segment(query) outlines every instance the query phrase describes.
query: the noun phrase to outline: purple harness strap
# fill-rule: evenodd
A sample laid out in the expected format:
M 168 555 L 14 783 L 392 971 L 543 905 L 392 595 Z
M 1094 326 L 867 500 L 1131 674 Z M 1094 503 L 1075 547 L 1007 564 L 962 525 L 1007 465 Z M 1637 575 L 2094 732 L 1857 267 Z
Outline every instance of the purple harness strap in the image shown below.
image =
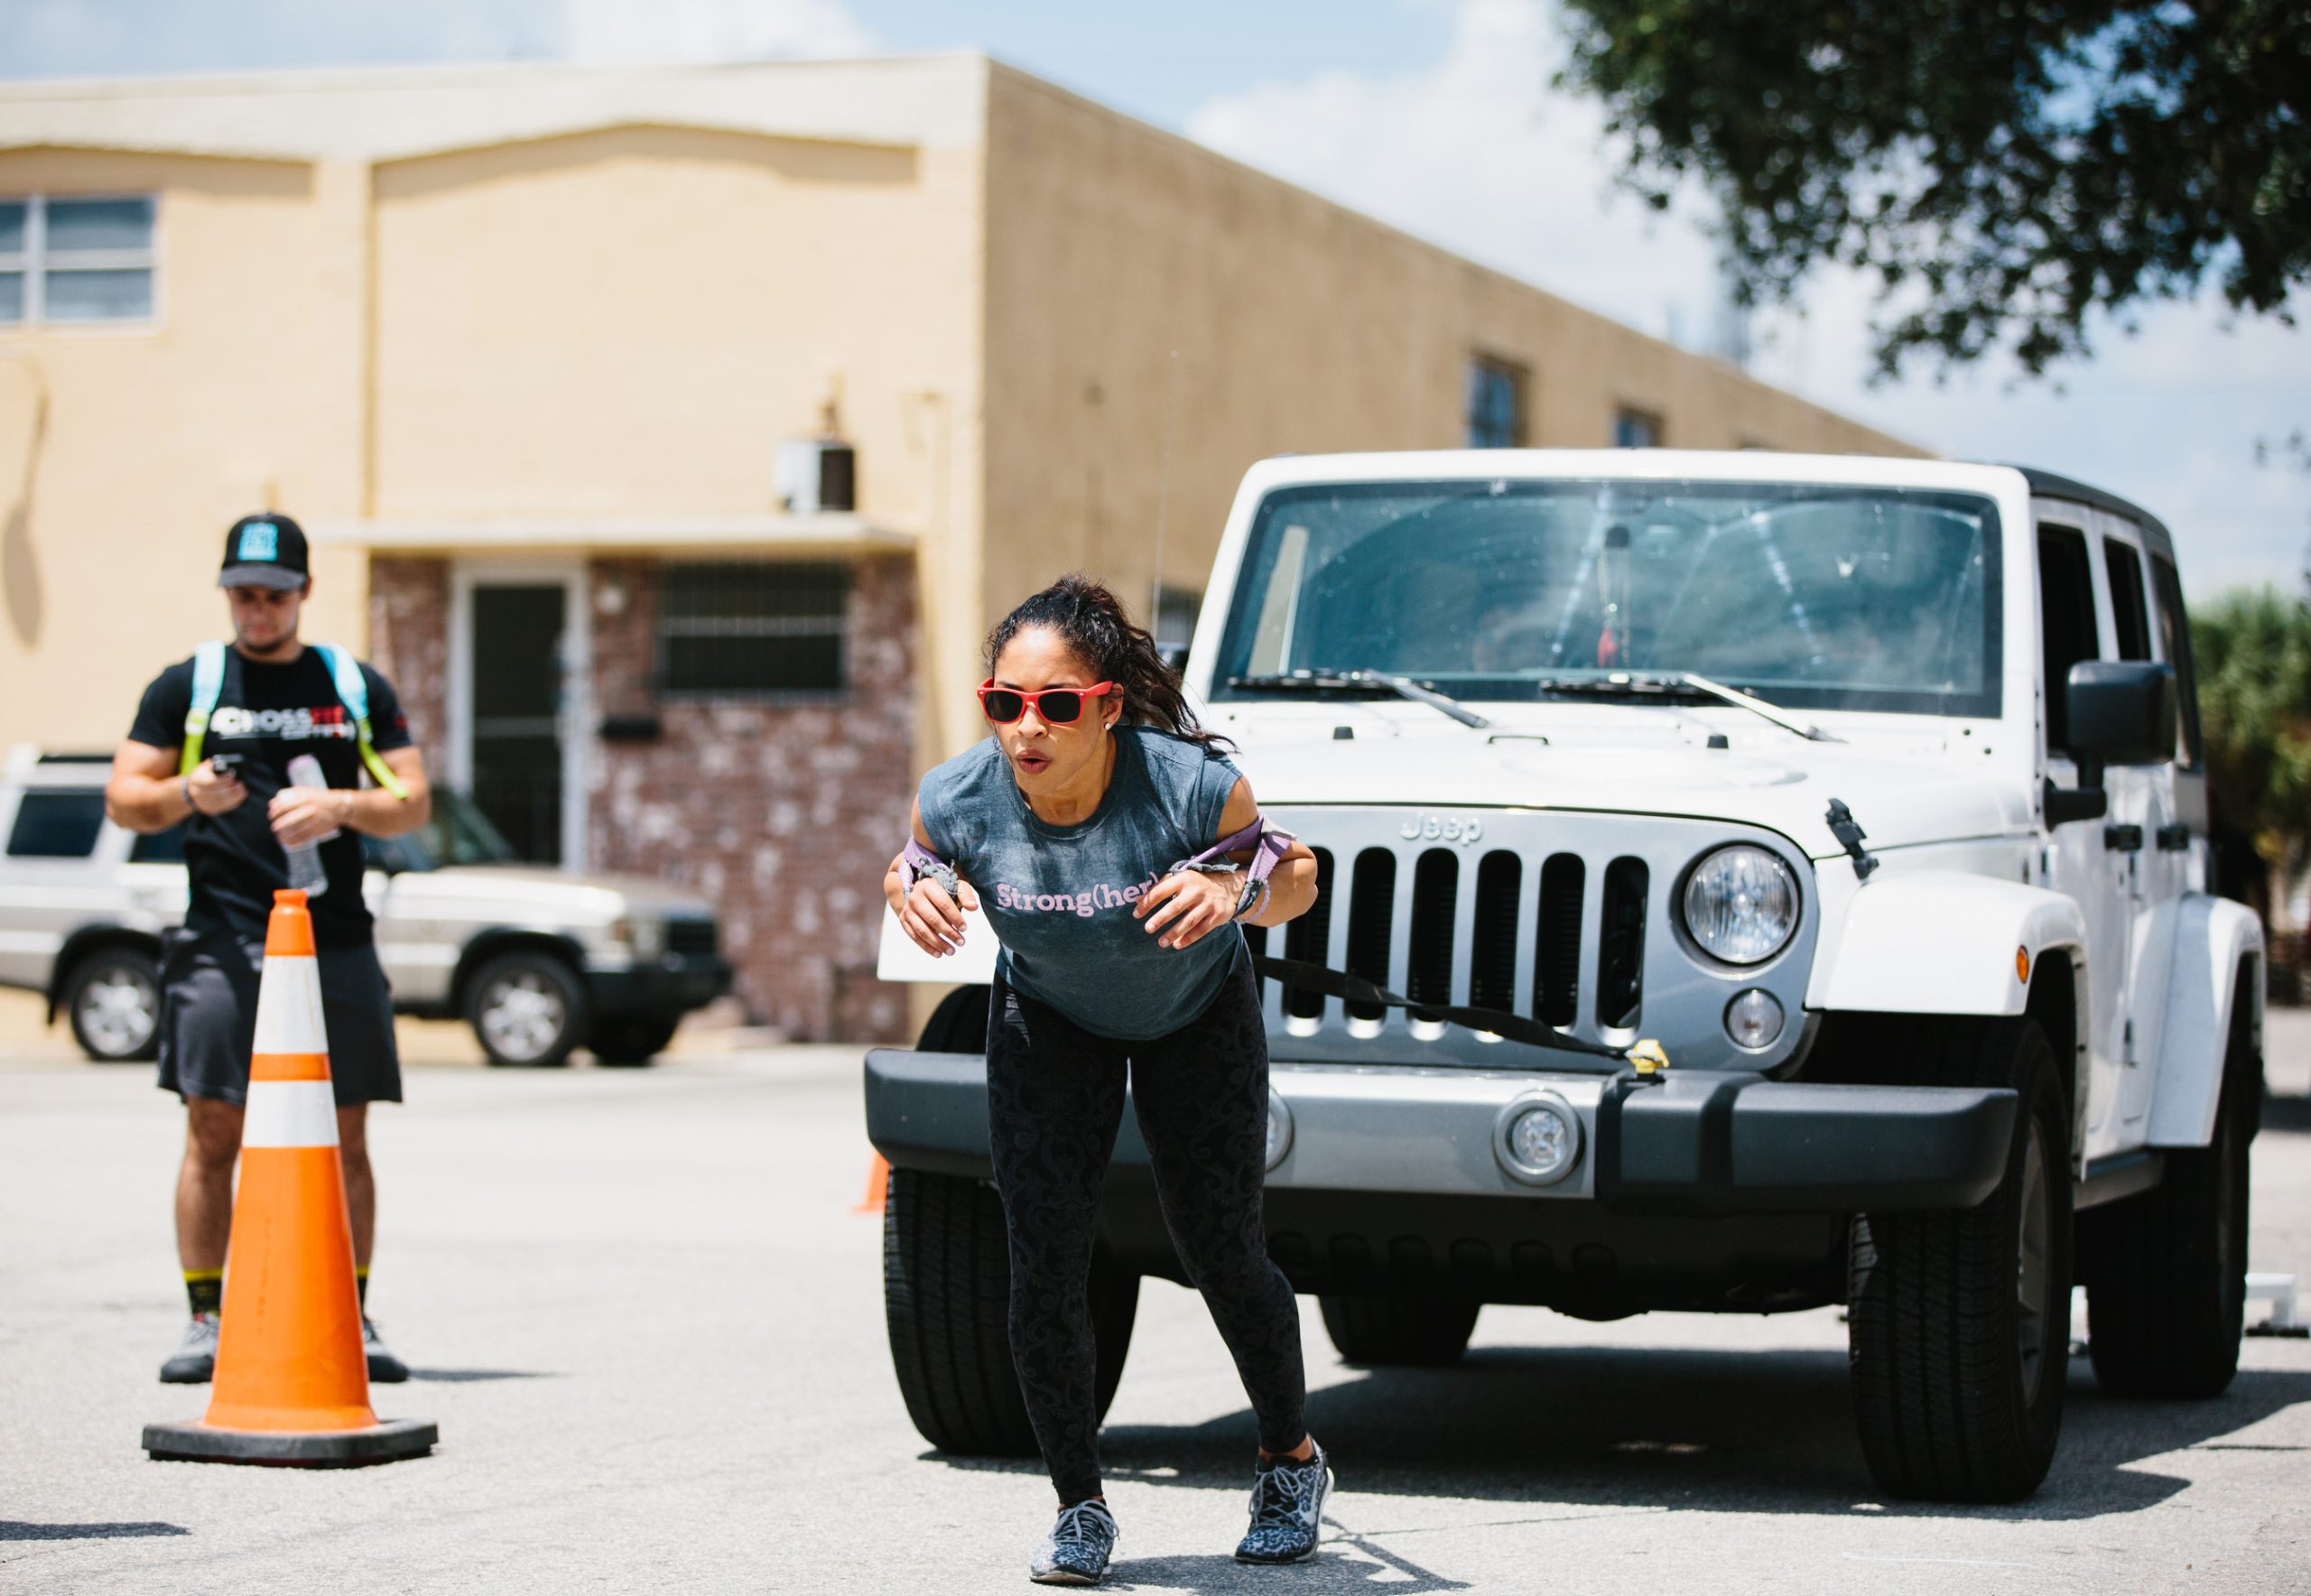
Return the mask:
M 953 868 L 909 836 L 903 849 L 900 861 L 904 887 L 909 890 L 917 879 L 927 877 L 942 888 L 951 900 L 960 901 L 958 877 Z
M 1248 848 L 1255 851 L 1247 874 L 1250 885 L 1264 885 L 1295 840 L 1295 834 L 1269 825 L 1263 815 L 1258 817 L 1248 826 L 1192 858 L 1173 864 L 1170 874 L 1183 870 L 1223 870 L 1236 868 L 1225 856 Z

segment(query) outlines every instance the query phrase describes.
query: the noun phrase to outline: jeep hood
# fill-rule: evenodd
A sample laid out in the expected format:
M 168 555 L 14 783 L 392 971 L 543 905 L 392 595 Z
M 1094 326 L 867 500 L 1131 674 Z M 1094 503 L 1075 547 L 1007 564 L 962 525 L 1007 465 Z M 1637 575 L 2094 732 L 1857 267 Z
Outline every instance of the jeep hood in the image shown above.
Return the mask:
M 1223 728 L 1243 745 L 1243 762 L 1263 806 L 1344 805 L 1416 808 L 1447 818 L 1465 810 L 1508 807 L 1716 819 L 1776 830 L 1816 859 L 1842 852 L 1824 820 L 1831 799 L 1847 803 L 1873 849 L 2012 833 L 2036 824 L 2025 795 L 2010 781 L 1971 773 L 1950 754 L 1917 746 L 1890 748 L 1880 743 L 1809 742 L 1774 732 L 1735 736 L 1731 748 L 1709 749 L 1699 728 L 1686 735 L 1636 734 L 1600 738 L 1503 724 L 1487 732 L 1440 723 L 1436 728 L 1399 727 L 1395 734 L 1332 741 L 1329 723 L 1315 731 L 1245 716 Z

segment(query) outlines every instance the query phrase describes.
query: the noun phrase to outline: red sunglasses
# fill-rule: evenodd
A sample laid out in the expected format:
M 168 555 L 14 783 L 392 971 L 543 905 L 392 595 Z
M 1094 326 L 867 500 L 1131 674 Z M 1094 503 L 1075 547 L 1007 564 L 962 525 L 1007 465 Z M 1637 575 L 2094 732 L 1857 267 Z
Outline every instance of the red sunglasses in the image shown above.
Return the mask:
M 1087 688 L 1051 688 L 1031 692 L 997 687 L 991 679 L 977 690 L 986 719 L 997 725 L 1010 725 L 1019 720 L 1031 704 L 1043 720 L 1054 725 L 1072 724 L 1080 719 L 1085 700 L 1108 694 L 1116 687 L 1114 682 L 1101 682 Z

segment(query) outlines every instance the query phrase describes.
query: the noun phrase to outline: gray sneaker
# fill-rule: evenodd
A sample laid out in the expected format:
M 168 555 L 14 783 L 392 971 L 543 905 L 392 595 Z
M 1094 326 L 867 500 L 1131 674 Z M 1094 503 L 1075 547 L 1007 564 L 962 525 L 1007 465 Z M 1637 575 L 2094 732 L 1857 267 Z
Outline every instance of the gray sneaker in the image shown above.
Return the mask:
M 1325 1452 L 1317 1446 L 1304 1463 L 1280 1458 L 1261 1466 L 1249 1499 L 1250 1526 L 1235 1552 L 1236 1560 L 1256 1564 L 1304 1563 L 1316 1555 L 1321 1516 L 1333 1482 Z
M 368 1378 L 373 1383 L 400 1383 L 410 1379 L 410 1371 L 407 1366 L 383 1345 L 377 1327 L 365 1313 L 362 1320 L 364 1350 L 367 1360 Z
M 1102 1501 L 1091 1499 L 1063 1509 L 1051 1534 L 1038 1545 L 1031 1560 L 1030 1572 L 1033 1582 L 1048 1584 L 1088 1586 L 1098 1583 L 1104 1575 L 1119 1531 L 1115 1519 Z
M 212 1381 L 218 1333 L 218 1317 L 212 1313 L 193 1313 L 176 1352 L 162 1364 L 159 1378 L 162 1383 L 201 1384 Z

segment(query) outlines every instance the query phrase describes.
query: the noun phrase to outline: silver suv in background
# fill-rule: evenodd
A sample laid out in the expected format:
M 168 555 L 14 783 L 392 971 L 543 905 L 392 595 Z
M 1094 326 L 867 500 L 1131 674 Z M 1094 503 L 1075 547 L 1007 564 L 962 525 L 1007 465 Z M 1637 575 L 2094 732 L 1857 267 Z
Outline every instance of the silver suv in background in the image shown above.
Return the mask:
M 682 1016 L 728 990 L 731 979 L 710 904 L 648 878 L 573 873 L 520 863 L 484 815 L 456 791 L 435 787 L 433 818 L 419 831 L 390 840 L 366 839 L 365 895 L 376 920 L 376 944 L 399 1013 L 467 1019 L 493 1064 L 557 1065 L 583 1044 L 604 1064 L 644 1064 L 666 1045 Z M 153 1058 L 157 1049 L 161 936 L 181 922 L 189 900 L 181 829 L 141 836 L 108 821 L 102 808 L 108 756 L 47 753 L 18 747 L 0 771 L 0 984 L 44 993 L 51 1022 L 65 1015 L 82 1050 L 99 1062 Z

